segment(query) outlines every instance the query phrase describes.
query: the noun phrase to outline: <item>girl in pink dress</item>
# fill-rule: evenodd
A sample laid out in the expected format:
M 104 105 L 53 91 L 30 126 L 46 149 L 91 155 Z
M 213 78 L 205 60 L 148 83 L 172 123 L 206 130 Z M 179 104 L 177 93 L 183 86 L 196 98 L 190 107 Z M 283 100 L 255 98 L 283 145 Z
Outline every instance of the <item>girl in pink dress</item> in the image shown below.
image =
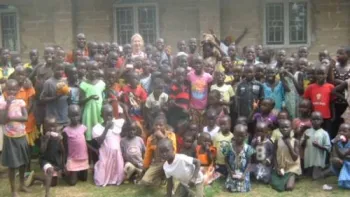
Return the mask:
M 69 106 L 68 110 L 68 114 L 70 121 L 70 125 L 63 129 L 63 140 L 67 157 L 66 165 L 65 167 L 67 171 L 66 179 L 68 184 L 72 186 L 76 184 L 78 180 L 83 181 L 87 181 L 87 176 L 88 174 L 89 164 L 87 146 L 85 139 L 85 133 L 88 128 L 80 123 L 80 111 L 81 111 L 79 106 L 74 104 Z
M 116 185 L 120 185 L 124 179 L 124 162 L 120 145 L 121 138 L 120 135 L 122 128 L 124 124 L 124 119 L 114 119 L 112 105 L 107 104 L 102 107 L 102 116 L 104 121 L 102 124 L 98 124 L 93 127 L 93 133 L 92 131 L 93 138 L 99 145 L 99 159 L 95 165 L 94 170 L 94 181 L 97 186 Z

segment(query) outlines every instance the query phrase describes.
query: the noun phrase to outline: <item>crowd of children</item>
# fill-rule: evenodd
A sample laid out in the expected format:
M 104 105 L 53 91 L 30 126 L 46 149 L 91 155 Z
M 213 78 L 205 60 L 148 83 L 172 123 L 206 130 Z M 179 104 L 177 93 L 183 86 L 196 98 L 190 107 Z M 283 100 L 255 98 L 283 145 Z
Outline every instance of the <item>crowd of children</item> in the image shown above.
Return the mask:
M 338 176 L 338 186 L 350 189 L 350 124 L 349 65 L 350 49 L 340 47 L 334 60 L 327 51 L 319 52 L 319 61 L 308 61 L 308 47 L 300 47 L 296 54 L 289 57 L 284 49 L 276 51 L 260 46 L 245 46 L 241 54 L 234 43 L 227 45 L 221 42 L 212 34 L 205 34 L 200 44 L 201 52 L 194 37 L 190 39 L 187 46 L 184 40 L 178 41 L 178 53 L 172 53 L 162 39 L 158 39 L 154 47 L 149 44 L 144 47 L 142 36 L 136 33 L 131 39 L 131 44 L 120 46 L 116 43 L 105 43 L 87 42 L 84 34 L 77 34 L 77 47 L 72 51 L 66 51 L 59 46 L 45 47 L 41 63 L 38 49 L 29 51 L 30 62 L 23 65 L 20 58 L 12 58 L 8 49 L 1 49 L 0 77 L 1 87 L 0 110 L 2 165 L 8 168 L 8 176 L 13 196 L 18 196 L 15 184 L 16 169 L 19 169 L 20 191 L 29 192 L 28 187 L 39 181 L 45 185 L 47 197 L 51 187 L 57 185 L 60 178 L 72 186 L 79 181 L 87 181 L 90 168 L 96 186 L 119 185 L 126 182 L 145 186 L 167 184 L 167 196 L 204 196 L 204 187 L 219 179 L 223 179 L 226 190 L 230 192 L 247 192 L 251 191 L 252 180 L 268 184 L 278 191 L 292 191 L 301 175 L 310 176 L 314 180 L 333 175 Z M 39 147 L 39 164 L 44 174 L 43 178 L 33 171 L 30 166 L 35 147 Z M 172 188 L 178 182 L 177 189 Z

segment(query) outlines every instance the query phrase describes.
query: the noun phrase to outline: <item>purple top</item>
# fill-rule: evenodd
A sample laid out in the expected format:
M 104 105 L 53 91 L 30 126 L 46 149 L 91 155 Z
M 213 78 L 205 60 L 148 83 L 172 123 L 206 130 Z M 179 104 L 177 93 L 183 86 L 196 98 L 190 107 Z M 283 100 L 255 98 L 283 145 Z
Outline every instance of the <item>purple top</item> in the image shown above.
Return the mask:
M 277 117 L 272 113 L 271 113 L 266 117 L 264 117 L 263 118 L 262 113 L 258 112 L 254 114 L 253 119 L 254 121 L 259 122 L 264 122 L 268 124 L 273 126 L 277 124 Z
M 63 133 L 64 131 L 67 135 L 68 139 L 67 138 L 68 146 L 68 159 L 79 160 L 83 160 L 88 159 L 87 145 L 86 144 L 85 137 L 85 133 L 88 129 L 83 125 L 82 124 L 75 127 L 71 127 L 69 126 L 64 128 Z

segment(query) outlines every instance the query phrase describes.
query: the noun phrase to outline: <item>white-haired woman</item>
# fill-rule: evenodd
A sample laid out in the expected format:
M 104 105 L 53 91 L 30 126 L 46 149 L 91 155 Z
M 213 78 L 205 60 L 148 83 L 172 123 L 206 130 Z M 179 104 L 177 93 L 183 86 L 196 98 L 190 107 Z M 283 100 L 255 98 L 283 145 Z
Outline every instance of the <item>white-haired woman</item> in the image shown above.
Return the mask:
M 144 45 L 144 41 L 141 35 L 137 33 L 138 34 L 134 34 L 131 38 L 132 52 L 132 58 L 139 57 L 145 58 L 147 57 L 146 55 L 143 51 Z

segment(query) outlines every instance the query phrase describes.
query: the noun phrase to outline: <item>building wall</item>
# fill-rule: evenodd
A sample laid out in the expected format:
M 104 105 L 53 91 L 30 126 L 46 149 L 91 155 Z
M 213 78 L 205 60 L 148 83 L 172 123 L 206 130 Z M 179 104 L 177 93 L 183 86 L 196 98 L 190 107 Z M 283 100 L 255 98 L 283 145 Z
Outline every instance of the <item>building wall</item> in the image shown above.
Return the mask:
M 311 33 L 310 58 L 312 60 L 316 60 L 318 52 L 327 48 L 334 56 L 338 47 L 342 45 L 349 45 L 350 43 L 349 37 L 350 33 L 350 1 L 346 0 L 311 0 Z M 263 44 L 263 0 L 221 0 L 221 36 L 233 35 L 234 37 L 238 37 L 246 26 L 249 30 L 249 32 L 241 42 L 240 47 L 253 44 Z M 296 48 L 289 48 L 287 52 L 293 52 L 297 50 Z

